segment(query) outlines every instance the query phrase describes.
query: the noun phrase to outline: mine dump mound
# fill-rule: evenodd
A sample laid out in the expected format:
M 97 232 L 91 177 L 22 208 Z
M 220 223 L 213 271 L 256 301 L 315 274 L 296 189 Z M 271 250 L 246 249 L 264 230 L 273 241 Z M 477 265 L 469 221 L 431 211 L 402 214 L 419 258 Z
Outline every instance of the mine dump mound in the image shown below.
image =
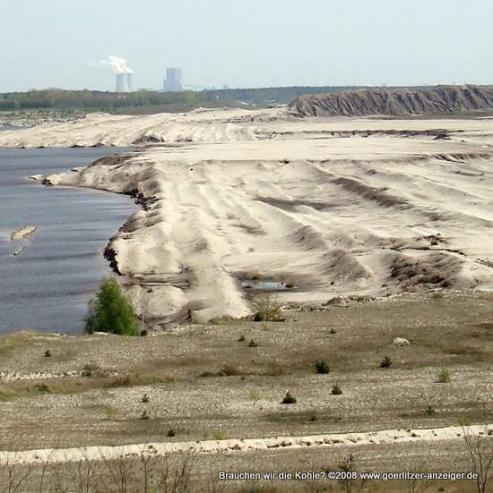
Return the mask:
M 328 116 L 353 116 L 376 115 L 401 116 L 427 114 L 441 114 L 465 112 L 493 109 L 493 86 L 480 86 L 466 85 L 464 86 L 437 86 L 432 88 L 420 89 L 401 88 L 397 89 L 380 88 L 324 94 L 306 95 L 297 98 L 289 105 L 290 114 L 299 117 Z

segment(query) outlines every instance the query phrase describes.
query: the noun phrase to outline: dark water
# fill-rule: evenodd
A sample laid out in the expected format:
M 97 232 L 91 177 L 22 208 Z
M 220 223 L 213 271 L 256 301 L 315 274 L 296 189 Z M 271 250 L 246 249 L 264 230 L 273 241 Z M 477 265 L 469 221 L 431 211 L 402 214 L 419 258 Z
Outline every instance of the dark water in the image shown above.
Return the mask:
M 31 329 L 43 331 L 77 332 L 82 329 L 88 301 L 96 290 L 101 278 L 110 273 L 102 253 L 109 239 L 136 209 L 131 199 L 120 195 L 97 191 L 64 187 L 45 187 L 28 179 L 28 175 L 57 173 L 77 166 L 86 165 L 105 155 L 114 154 L 121 149 L 0 149 L 0 332 L 8 332 L 21 329 Z M 14 242 L 10 240 L 10 232 L 27 224 L 35 225 L 37 230 L 30 240 Z M 23 254 L 16 256 L 12 255 L 14 251 L 18 251 L 24 246 Z

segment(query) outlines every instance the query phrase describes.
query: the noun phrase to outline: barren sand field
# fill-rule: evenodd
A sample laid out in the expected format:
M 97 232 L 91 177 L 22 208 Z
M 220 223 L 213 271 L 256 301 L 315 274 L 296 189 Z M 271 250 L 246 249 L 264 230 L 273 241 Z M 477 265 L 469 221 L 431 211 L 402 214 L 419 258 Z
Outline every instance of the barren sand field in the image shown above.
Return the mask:
M 90 115 L 84 120 L 1 134 L 1 146 L 53 146 L 138 145 L 137 150 L 127 156 L 105 159 L 78 173 L 47 178 L 53 184 L 84 186 L 134 194 L 144 206 L 113 239 L 108 252 L 146 323 L 153 328 L 165 327 L 184 320 L 207 321 L 215 318 L 247 316 L 253 311 L 248 294 L 251 288 L 278 283 L 280 301 L 320 302 L 341 294 L 382 296 L 440 288 L 489 288 L 493 287 L 492 191 L 493 119 L 446 120 L 333 119 L 296 119 L 288 116 L 286 107 L 267 110 L 203 110 L 186 114 L 137 117 Z
M 359 470 L 471 470 L 458 419 L 467 418 L 473 425 L 471 433 L 492 433 L 493 214 L 493 119 L 407 119 L 292 118 L 284 107 L 265 110 L 204 110 L 185 114 L 126 117 L 98 114 L 74 122 L 46 125 L 0 135 L 0 147 L 132 145 L 135 151 L 104 159 L 73 173 L 46 177 L 45 184 L 89 187 L 134 195 L 142 207 L 113 237 L 105 253 L 137 308 L 142 323 L 153 330 L 148 337 L 80 336 L 17 334 L 1 338 L 0 407 L 1 416 L 0 477 L 14 464 L 23 472 L 22 464 L 65 463 L 73 459 L 100 462 L 102 451 L 114 462 L 122 452 L 135 458 L 151 445 L 155 455 L 196 451 L 195 486 L 169 491 L 352 491 L 344 484 L 214 482 L 220 470 L 298 470 L 336 468 L 354 452 Z M 474 482 L 402 483 L 359 485 L 362 491 L 436 491 L 445 484 L 448 492 L 474 491 Z M 266 291 L 282 303 L 284 322 L 254 322 L 248 317 L 257 310 L 256 303 Z M 329 374 L 316 374 L 314 364 L 322 359 L 330 365 Z M 289 390 L 298 400 L 289 406 L 280 402 Z M 450 382 L 438 383 L 442 369 L 450 371 Z M 392 358 L 392 368 L 379 367 L 385 355 Z M 343 389 L 341 396 L 330 393 L 336 383 Z M 409 345 L 394 344 L 394 338 L 407 338 Z

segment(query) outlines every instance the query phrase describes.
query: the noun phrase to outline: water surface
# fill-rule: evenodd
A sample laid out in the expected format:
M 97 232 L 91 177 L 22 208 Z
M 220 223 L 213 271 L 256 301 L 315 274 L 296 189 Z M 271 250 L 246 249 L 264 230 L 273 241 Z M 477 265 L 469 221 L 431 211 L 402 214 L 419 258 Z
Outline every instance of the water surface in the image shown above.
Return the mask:
M 111 273 L 102 253 L 109 239 L 137 208 L 129 197 L 105 192 L 65 187 L 45 187 L 29 179 L 28 175 L 57 173 L 90 163 L 102 156 L 124 151 L 126 149 L 0 149 L 0 332 L 28 329 L 73 333 L 81 330 L 89 299 L 95 293 L 101 278 Z M 10 241 L 10 232 L 27 224 L 35 225 L 37 230 L 30 240 L 16 242 Z M 13 252 L 18 252 L 24 247 L 22 254 L 14 257 Z

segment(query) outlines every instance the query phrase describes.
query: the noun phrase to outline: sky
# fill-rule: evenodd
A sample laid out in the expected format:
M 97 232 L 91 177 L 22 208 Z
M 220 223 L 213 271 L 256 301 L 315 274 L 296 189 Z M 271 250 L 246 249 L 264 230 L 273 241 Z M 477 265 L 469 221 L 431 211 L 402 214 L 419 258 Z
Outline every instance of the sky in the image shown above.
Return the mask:
M 184 83 L 200 87 L 256 87 L 302 85 L 417 85 L 447 83 L 493 83 L 493 0 L 117 0 L 0 0 L 0 92 L 48 88 L 113 90 L 114 78 L 109 68 L 97 63 L 109 55 L 124 57 L 134 72 L 134 87 L 160 90 L 166 67 L 182 67 Z

